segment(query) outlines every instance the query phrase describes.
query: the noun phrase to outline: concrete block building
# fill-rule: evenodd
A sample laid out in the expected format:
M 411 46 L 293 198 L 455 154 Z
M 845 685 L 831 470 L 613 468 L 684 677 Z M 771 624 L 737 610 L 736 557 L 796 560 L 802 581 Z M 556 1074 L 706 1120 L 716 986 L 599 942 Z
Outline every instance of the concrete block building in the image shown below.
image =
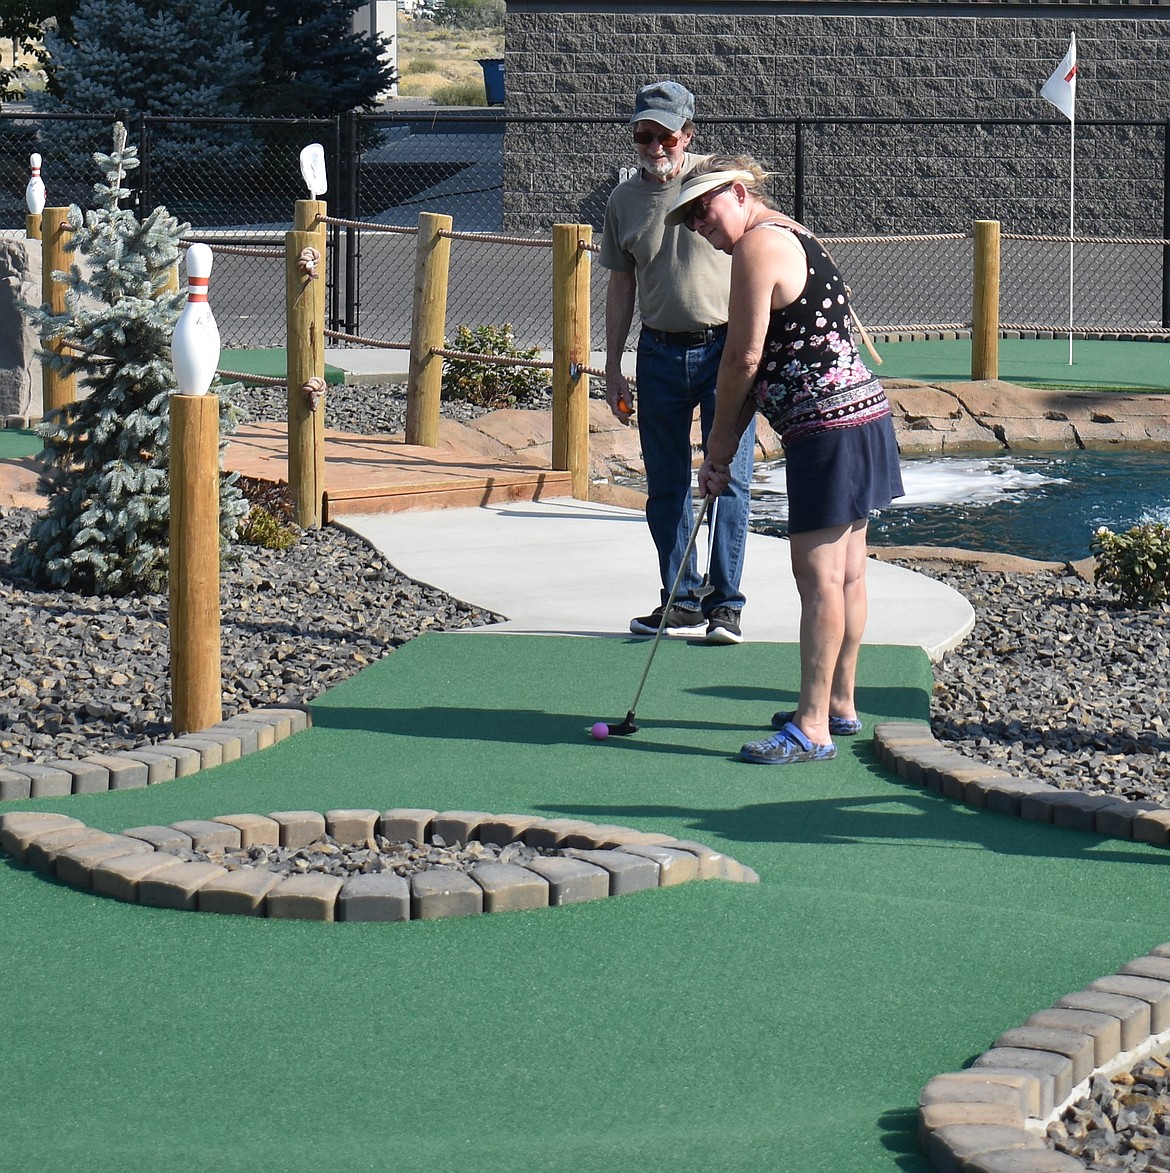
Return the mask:
M 697 94 L 698 150 L 749 150 L 773 171 L 776 198 L 823 234 L 964 231 L 975 218 L 993 218 L 1019 233 L 1068 231 L 1069 122 L 1040 97 L 1040 89 L 1077 36 L 1076 196 L 1078 234 L 1167 236 L 1167 161 L 1170 156 L 1170 4 L 1153 0 L 868 0 L 660 0 L 650 3 L 627 0 L 507 0 L 505 60 L 509 125 L 505 142 L 504 219 L 508 229 L 543 229 L 576 207 L 582 219 L 599 226 L 606 196 L 632 158 L 626 124 L 636 86 L 661 76 L 680 80 Z

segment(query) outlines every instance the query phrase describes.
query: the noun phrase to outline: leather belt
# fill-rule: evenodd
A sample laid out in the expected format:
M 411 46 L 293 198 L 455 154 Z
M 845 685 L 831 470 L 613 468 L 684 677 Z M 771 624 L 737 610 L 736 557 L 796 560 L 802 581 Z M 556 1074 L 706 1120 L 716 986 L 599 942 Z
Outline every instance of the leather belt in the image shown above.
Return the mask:
M 642 329 L 663 345 L 692 348 L 707 345 L 726 334 L 727 327 L 725 323 L 694 331 L 670 332 L 658 330 L 643 324 Z

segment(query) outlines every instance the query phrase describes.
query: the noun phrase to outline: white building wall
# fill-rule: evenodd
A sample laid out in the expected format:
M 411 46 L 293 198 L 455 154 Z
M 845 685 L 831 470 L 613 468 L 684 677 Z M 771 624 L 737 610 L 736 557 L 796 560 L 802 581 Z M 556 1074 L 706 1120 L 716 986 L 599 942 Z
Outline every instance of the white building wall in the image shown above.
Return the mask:
M 406 7 L 410 0 L 368 0 L 365 4 L 355 10 L 353 16 L 353 27 L 355 32 L 368 33 L 380 39 L 384 47 L 383 59 L 389 61 L 398 72 L 398 10 L 400 6 Z M 398 87 L 396 81 L 388 90 L 378 96 L 383 99 L 398 96 Z

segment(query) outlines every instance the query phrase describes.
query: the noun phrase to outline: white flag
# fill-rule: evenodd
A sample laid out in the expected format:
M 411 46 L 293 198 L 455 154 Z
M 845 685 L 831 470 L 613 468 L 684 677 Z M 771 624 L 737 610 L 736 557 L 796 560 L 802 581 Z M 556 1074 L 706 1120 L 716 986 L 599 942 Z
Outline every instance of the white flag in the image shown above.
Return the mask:
M 1074 111 L 1076 92 L 1076 76 L 1077 72 L 1075 36 L 1070 38 L 1069 49 L 1060 64 L 1041 89 L 1041 96 L 1058 109 L 1071 121 L 1074 119 Z

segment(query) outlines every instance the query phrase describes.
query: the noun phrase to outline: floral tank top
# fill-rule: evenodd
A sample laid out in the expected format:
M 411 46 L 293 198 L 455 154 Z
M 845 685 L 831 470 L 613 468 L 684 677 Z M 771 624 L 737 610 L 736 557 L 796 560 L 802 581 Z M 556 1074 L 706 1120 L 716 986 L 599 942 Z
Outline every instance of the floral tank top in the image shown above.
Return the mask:
M 819 241 L 809 233 L 766 221 L 762 226 L 790 232 L 802 245 L 808 262 L 808 278 L 801 296 L 790 305 L 772 312 L 753 394 L 758 407 L 786 445 L 801 438 L 838 428 L 858 426 L 890 414 L 890 408 L 880 382 L 865 365 L 853 341 L 847 292 L 840 272 Z

